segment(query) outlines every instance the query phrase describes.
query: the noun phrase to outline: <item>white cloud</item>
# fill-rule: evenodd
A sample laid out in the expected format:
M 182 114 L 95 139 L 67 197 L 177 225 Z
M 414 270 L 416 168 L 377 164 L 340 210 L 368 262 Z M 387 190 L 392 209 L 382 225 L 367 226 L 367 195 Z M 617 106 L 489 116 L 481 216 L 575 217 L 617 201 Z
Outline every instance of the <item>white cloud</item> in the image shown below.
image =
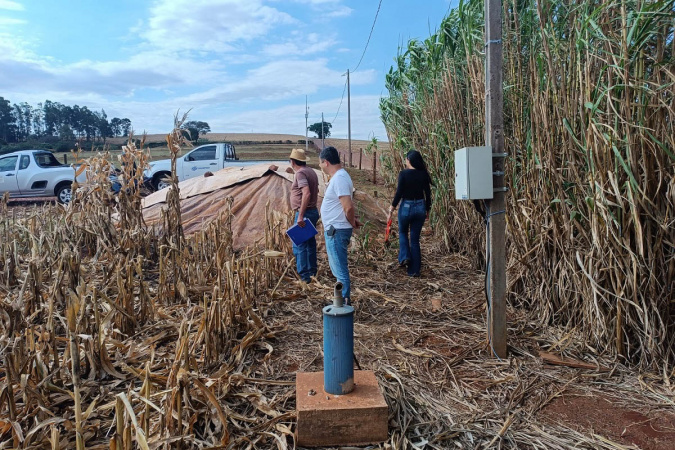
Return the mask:
M 24 20 L 5 17 L 0 17 L 0 27 L 8 26 L 21 25 L 28 23 Z
M 318 18 L 324 21 L 328 18 L 337 18 L 350 16 L 353 11 L 353 9 L 341 4 L 342 0 L 290 0 L 291 2 L 307 5 L 313 10 L 322 12 Z M 276 2 L 281 2 L 281 0 L 270 0 Z
M 23 5 L 17 2 L 8 0 L 0 0 L 0 9 L 18 11 L 23 11 L 24 9 Z
M 307 55 L 324 52 L 336 44 L 336 40 L 332 37 L 328 37 L 314 33 L 295 35 L 293 39 L 285 42 L 268 45 L 263 49 L 263 53 L 272 57 L 286 57 L 300 55 Z
M 212 104 L 241 102 L 255 100 L 277 101 L 296 96 L 300 96 L 314 93 L 325 87 L 342 87 L 346 78 L 342 78 L 342 72 L 329 69 L 325 58 L 311 61 L 293 60 L 284 60 L 271 62 L 248 72 L 242 79 L 225 81 L 217 87 L 199 93 L 186 96 L 180 100 L 189 107 L 201 104 Z M 364 84 L 372 82 L 375 75 L 374 71 L 362 71 L 355 83 Z
M 0 31 L 0 92 L 12 102 L 27 102 L 34 105 L 47 99 L 69 105 L 85 105 L 93 110 L 105 109 L 109 117 L 129 117 L 140 133 L 144 128 L 152 133 L 169 131 L 175 111 L 193 109 L 192 118 L 209 122 L 214 132 L 257 132 L 304 133 L 304 96 L 340 95 L 346 78 L 342 75 L 346 70 L 338 54 L 350 49 L 333 50 L 344 37 L 333 32 L 322 33 L 316 22 L 302 23 L 283 11 L 289 1 L 258 0 L 155 0 L 144 23 L 129 21 L 134 31 L 126 35 L 124 55 L 115 60 L 95 60 L 104 57 L 102 52 L 91 52 L 87 58 L 66 65 L 54 56 L 40 54 L 36 35 Z M 379 119 L 379 96 L 353 96 L 352 101 L 352 136 L 365 140 L 373 130 L 378 137 L 384 137 L 384 129 Z M 351 14 L 351 9 L 343 5 L 341 0 L 293 0 L 306 6 L 301 17 L 332 14 L 337 17 Z M 340 97 L 311 105 L 311 113 L 320 117 L 320 110 L 326 111 L 326 121 L 334 118 Z M 333 129 L 334 137 L 347 137 L 346 116 L 347 102 L 345 98 Z M 361 70 L 351 77 L 352 86 L 372 84 L 378 76 L 375 70 Z M 23 8 L 19 3 L 0 0 L 0 9 Z M 0 18 L 0 25 L 22 25 L 24 20 Z M 280 105 L 300 99 L 302 104 Z M 261 122 L 271 129 L 260 130 Z
M 237 114 L 230 114 L 226 120 L 217 116 L 210 120 L 200 119 L 208 122 L 214 132 L 221 130 L 234 133 L 239 132 L 262 132 L 260 124 L 264 124 L 264 133 L 275 133 L 304 134 L 305 120 L 304 116 L 305 106 L 304 102 L 272 109 L 251 110 Z M 352 139 L 367 139 L 374 134 L 379 140 L 386 140 L 386 131 L 380 119 L 379 108 L 379 96 L 353 96 L 352 101 Z M 332 120 L 340 102 L 340 97 L 316 103 L 309 102 L 310 113 L 309 122 L 311 124 L 321 120 L 321 112 L 332 111 L 324 115 L 327 122 Z M 340 138 L 347 138 L 348 134 L 346 103 L 345 99 L 337 119 L 332 125 L 331 137 Z M 200 117 L 207 115 L 205 111 L 200 111 Z
M 156 3 L 151 10 L 151 16 L 148 22 L 148 30 L 142 34 L 154 47 L 178 50 L 189 50 L 219 52 L 220 53 L 234 50 L 237 42 L 248 42 L 264 36 L 276 25 L 296 23 L 290 15 L 262 4 L 261 0 L 166 0 Z
M 331 18 L 347 17 L 351 15 L 353 11 L 354 10 L 346 6 L 341 6 L 332 11 L 329 11 L 326 15 L 326 17 Z

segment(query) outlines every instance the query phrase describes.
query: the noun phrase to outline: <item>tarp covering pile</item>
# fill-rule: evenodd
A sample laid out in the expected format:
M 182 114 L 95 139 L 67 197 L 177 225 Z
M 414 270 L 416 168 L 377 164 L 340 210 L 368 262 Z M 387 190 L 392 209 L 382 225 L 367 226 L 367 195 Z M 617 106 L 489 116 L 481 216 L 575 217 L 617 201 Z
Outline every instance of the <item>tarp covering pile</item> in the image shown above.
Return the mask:
M 294 174 L 286 171 L 288 164 L 279 164 L 276 171 L 270 170 L 270 163 L 241 167 L 231 167 L 220 170 L 209 177 L 200 177 L 184 181 L 179 184 L 180 191 L 181 219 L 185 234 L 192 234 L 228 211 L 228 198 L 232 197 L 232 230 L 235 249 L 241 249 L 264 240 L 265 212 L 268 202 L 270 210 L 287 213 L 291 210 L 290 193 Z M 167 188 L 150 195 L 144 199 L 143 208 L 144 220 L 148 226 L 159 226 L 161 222 L 161 211 L 166 208 Z M 384 211 L 373 198 L 362 192 L 356 191 L 355 200 L 362 221 L 366 220 L 379 226 L 383 226 Z M 326 177 L 322 172 L 315 169 L 319 180 L 319 205 L 322 201 L 326 185 Z

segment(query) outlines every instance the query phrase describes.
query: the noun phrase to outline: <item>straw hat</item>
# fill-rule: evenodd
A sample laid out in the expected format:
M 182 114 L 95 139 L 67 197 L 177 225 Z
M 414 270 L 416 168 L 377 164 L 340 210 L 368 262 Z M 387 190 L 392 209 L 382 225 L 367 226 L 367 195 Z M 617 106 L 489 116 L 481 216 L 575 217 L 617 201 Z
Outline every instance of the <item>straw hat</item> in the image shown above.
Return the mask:
M 309 159 L 306 155 L 304 149 L 296 149 L 292 149 L 289 159 L 293 159 L 299 161 L 305 162 L 309 161 Z

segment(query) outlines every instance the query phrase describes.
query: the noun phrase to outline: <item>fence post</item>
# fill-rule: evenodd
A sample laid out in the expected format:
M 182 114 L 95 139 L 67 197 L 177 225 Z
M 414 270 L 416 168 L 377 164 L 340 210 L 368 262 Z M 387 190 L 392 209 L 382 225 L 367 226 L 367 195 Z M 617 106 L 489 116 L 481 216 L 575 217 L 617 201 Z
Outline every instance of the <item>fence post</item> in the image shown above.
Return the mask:
M 350 168 L 353 167 L 353 163 L 352 165 L 353 159 L 353 151 L 352 153 L 351 148 L 350 146 L 349 153 L 348 164 Z
M 377 182 L 376 166 L 377 162 L 377 156 L 376 151 L 374 151 L 373 154 L 373 184 L 376 184 Z
M 67 153 L 64 153 L 63 156 L 64 164 L 68 165 L 68 157 Z
M 362 162 L 363 152 L 363 148 L 360 148 L 359 151 L 359 170 L 362 170 Z

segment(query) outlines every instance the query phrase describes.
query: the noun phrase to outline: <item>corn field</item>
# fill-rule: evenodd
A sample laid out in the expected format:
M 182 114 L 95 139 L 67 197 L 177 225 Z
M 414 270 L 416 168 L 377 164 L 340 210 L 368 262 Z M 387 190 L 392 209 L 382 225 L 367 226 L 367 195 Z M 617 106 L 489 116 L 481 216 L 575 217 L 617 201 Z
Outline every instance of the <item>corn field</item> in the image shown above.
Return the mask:
M 570 335 L 583 336 L 595 353 L 615 355 L 642 366 L 666 370 L 675 363 L 675 94 L 674 1 L 507 1 L 503 2 L 504 100 L 507 167 L 508 300 L 515 306 L 526 308 L 541 323 L 565 327 Z M 454 201 L 453 149 L 484 144 L 485 87 L 483 20 L 483 1 L 465 0 L 445 18 L 437 33 L 423 41 L 412 40 L 401 50 L 385 81 L 390 95 L 381 100 L 381 112 L 392 148 L 380 157 L 386 178 L 393 184 L 407 150 L 414 148 L 422 151 L 434 179 L 432 223 L 446 249 L 470 255 L 479 267 L 485 236 L 483 223 L 471 204 Z
M 54 204 L 20 210 L 7 208 L 7 197 L 0 204 L 0 442 L 0 448 L 44 449 L 97 448 L 120 450 L 134 448 L 268 448 L 292 433 L 284 424 L 292 415 L 273 416 L 261 421 L 250 417 L 257 411 L 269 411 L 274 401 L 256 393 L 256 386 L 268 381 L 252 371 L 250 361 L 262 359 L 273 350 L 261 342 L 276 332 L 262 320 L 259 304 L 288 268 L 288 243 L 282 236 L 289 218 L 269 215 L 264 243 L 278 252 L 254 249 L 235 255 L 232 251 L 231 217 L 227 212 L 200 232 L 186 238 L 181 230 L 177 183 L 174 178 L 161 232 L 144 226 L 139 187 L 149 154 L 129 140 L 122 157 L 123 181 L 119 197 L 114 198 L 107 175 L 111 167 L 110 156 L 103 153 L 85 163 L 93 176 L 86 185 L 74 186 L 72 203 L 66 208 Z M 167 139 L 174 161 L 181 147 L 180 120 Z

